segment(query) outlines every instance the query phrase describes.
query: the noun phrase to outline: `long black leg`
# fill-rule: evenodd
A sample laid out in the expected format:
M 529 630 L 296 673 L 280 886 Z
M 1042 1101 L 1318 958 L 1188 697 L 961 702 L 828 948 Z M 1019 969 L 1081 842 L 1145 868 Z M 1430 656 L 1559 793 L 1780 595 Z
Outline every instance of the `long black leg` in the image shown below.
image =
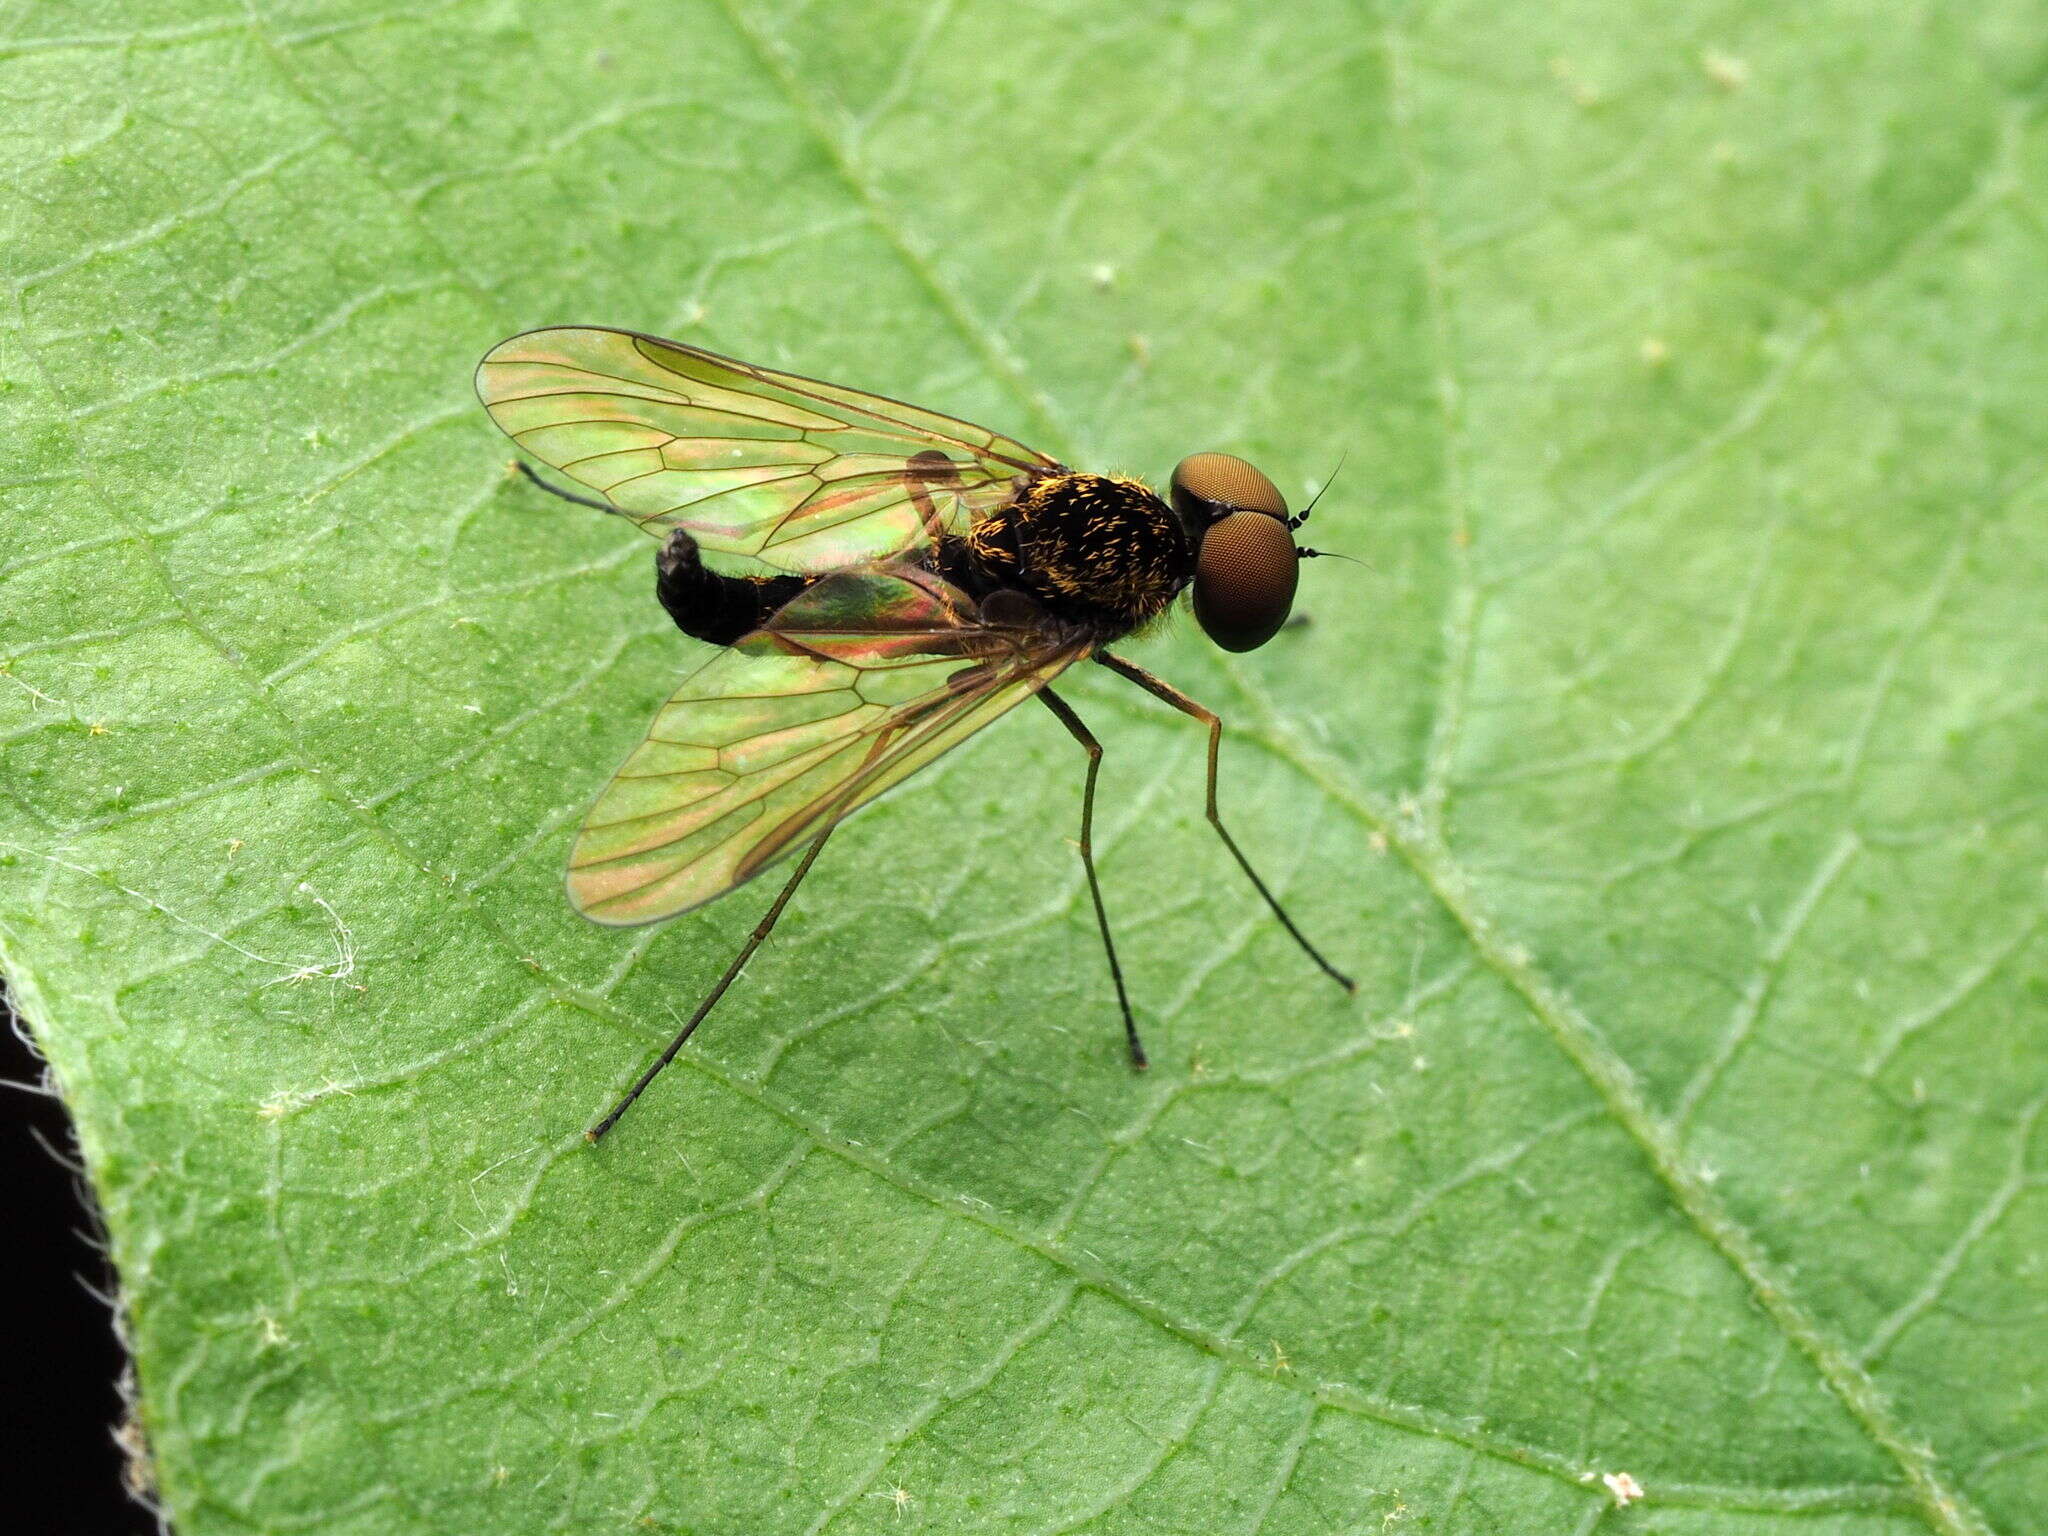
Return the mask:
M 535 470 L 523 459 L 514 459 L 513 465 L 527 480 L 548 493 L 571 503 L 620 516 L 630 516 L 624 510 L 611 502 L 581 495 L 562 489 L 541 478 Z
M 769 935 L 792 896 L 817 857 L 833 829 L 829 823 L 806 851 L 784 888 L 718 982 L 662 1054 L 603 1120 L 586 1132 L 586 1139 L 594 1144 L 605 1135 L 677 1054 L 737 977 L 744 966 Z
M 1102 752 L 1101 745 L 1066 702 L 1047 688 L 1037 694 L 1087 752 L 1089 760 L 1085 779 L 1081 831 L 1079 845 L 1099 927 L 1123 1017 L 1133 1069 L 1144 1070 L 1149 1063 L 1137 1030 L 1102 900 L 1092 854 L 1092 819 L 1097 778 Z
M 1208 725 L 1206 817 L 1254 886 L 1299 946 L 1325 973 L 1355 995 L 1357 983 L 1329 963 L 1296 926 L 1236 844 L 1222 822 L 1217 805 L 1218 762 L 1222 725 L 1220 717 L 1143 669 L 1119 657 L 1098 650 L 1093 659 L 1182 712 Z

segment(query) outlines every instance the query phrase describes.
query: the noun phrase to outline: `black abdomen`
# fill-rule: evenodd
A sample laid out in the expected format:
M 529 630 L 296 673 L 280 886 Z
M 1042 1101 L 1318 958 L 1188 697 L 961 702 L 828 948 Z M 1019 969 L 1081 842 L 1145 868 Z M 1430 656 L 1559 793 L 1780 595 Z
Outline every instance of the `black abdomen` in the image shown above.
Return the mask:
M 801 592 L 810 582 L 800 574 L 765 577 L 732 576 L 710 570 L 702 565 L 695 540 L 683 529 L 674 530 L 657 556 L 657 597 L 684 634 L 726 647 L 762 625 L 773 612 Z

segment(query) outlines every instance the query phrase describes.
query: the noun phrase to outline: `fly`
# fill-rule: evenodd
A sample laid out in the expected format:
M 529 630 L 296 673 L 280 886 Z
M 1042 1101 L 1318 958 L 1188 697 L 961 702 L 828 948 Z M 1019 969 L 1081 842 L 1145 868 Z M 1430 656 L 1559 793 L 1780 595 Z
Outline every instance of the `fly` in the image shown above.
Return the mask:
M 630 331 L 569 326 L 528 332 L 495 346 L 478 366 L 477 390 L 492 418 L 521 449 L 600 494 L 568 493 L 519 467 L 553 495 L 628 518 L 659 539 L 656 596 L 683 632 L 721 648 L 683 682 L 587 814 L 571 850 L 567 885 L 574 906 L 597 923 L 626 926 L 669 919 L 721 896 L 803 845 L 794 871 L 739 953 L 671 1043 L 588 1137 L 603 1137 L 689 1039 L 769 934 L 839 821 L 1019 703 L 1037 696 L 1087 753 L 1079 847 L 1134 1069 L 1147 1064 L 1105 911 L 1090 844 L 1101 744 L 1049 684 L 1077 661 L 1100 664 L 1207 727 L 1206 817 L 1262 898 L 1308 958 L 1349 992 L 1356 988 L 1301 932 L 1231 837 L 1216 808 L 1220 717 L 1108 648 L 1159 620 L 1185 590 L 1204 633 L 1227 651 L 1248 651 L 1268 641 L 1289 618 L 1301 560 L 1320 554 L 1293 541 L 1313 506 L 1293 515 L 1271 480 L 1242 458 L 1207 451 L 1182 460 L 1164 500 L 1137 478 L 1079 472 L 1014 440 L 936 412 Z

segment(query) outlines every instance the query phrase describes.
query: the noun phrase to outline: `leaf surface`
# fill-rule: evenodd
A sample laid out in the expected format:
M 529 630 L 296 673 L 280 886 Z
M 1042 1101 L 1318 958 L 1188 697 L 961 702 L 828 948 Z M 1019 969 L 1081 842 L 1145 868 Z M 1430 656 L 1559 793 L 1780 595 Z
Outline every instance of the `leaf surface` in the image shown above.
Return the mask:
M 118 1261 L 162 1493 L 181 1532 L 1187 1532 L 2023 1533 L 2048 1531 L 2046 790 L 2047 154 L 2038 4 L 1930 8 L 1374 5 L 1048 7 L 266 3 L 17 7 L 0 42 L 8 112 L 0 225 L 0 961 L 75 1111 Z M 848 825 L 712 1025 L 599 1151 L 580 1141 L 758 919 L 755 890 L 655 930 L 600 930 L 568 910 L 560 870 L 580 813 L 699 651 L 663 625 L 644 537 L 511 484 L 469 372 L 501 337 L 557 322 L 625 325 L 922 403 L 1084 465 L 1150 471 L 1211 446 L 1253 457 L 1297 500 L 1349 454 L 1310 531 L 1367 564 L 1304 571 L 1309 627 L 1226 661 L 1182 625 L 1133 654 L 1227 715 L 1225 812 L 1309 931 L 1363 982 L 1347 1001 L 1291 950 L 1201 820 L 1201 732 L 1099 674 L 1067 690 L 1108 746 L 1097 848 L 1156 1067 L 1130 1077 L 1074 854 L 1081 762 L 1055 723 L 1020 711 Z

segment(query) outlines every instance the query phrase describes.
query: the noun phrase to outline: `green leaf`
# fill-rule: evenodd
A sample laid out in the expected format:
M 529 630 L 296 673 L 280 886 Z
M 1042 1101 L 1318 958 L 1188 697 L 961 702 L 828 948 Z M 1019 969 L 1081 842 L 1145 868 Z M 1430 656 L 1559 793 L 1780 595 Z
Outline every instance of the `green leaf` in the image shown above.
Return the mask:
M 0 960 L 75 1112 L 119 1268 L 161 1493 L 181 1532 L 1566 1532 L 1865 1536 L 2048 1531 L 2048 951 L 2047 584 L 2048 140 L 2041 5 L 1112 6 L 433 5 L 17 7 L 6 22 L 0 340 Z M 1227 661 L 1181 624 L 1134 653 L 1228 717 L 1224 808 L 1304 923 L 1364 984 L 1346 1000 L 1291 949 L 1202 822 L 1200 732 L 1101 673 L 1069 691 L 1106 740 L 1103 874 L 1157 1065 L 1129 1076 L 1075 855 L 1080 756 L 1041 712 L 1013 716 L 847 827 L 700 1040 L 598 1150 L 579 1137 L 666 1038 L 766 905 L 757 888 L 658 930 L 603 931 L 567 909 L 559 869 L 573 823 L 699 648 L 664 626 L 644 538 L 510 482 L 468 371 L 500 336 L 558 320 L 642 327 L 964 414 L 1088 465 L 1164 470 L 1194 448 L 1243 451 L 1298 496 L 1349 456 L 1311 531 L 1367 564 L 1304 571 L 1309 627 Z

